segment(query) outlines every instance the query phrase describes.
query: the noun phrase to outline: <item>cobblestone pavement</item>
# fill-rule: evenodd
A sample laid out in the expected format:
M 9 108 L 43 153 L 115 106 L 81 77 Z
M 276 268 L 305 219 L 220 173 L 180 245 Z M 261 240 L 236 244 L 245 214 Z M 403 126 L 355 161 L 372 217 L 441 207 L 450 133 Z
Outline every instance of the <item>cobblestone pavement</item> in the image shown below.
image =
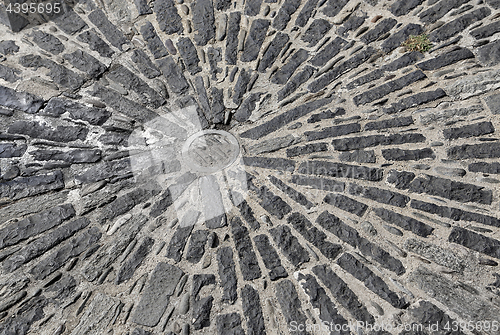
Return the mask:
M 17 18 L 14 22 L 0 12 L 0 311 L 0 334 L 170 334 L 499 334 L 500 322 L 500 137 L 500 0 L 251 0 L 233 2 L 226 0 L 83 0 L 53 19 Z M 434 46 L 426 52 L 409 51 L 400 46 L 412 35 L 426 34 Z

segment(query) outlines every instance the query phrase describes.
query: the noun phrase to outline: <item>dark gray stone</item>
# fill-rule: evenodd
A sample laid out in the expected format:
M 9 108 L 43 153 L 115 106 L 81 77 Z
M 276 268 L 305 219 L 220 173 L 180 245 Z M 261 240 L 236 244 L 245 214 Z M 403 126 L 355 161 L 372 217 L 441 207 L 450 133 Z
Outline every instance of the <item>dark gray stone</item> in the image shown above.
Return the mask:
M 115 284 L 119 285 L 124 282 L 129 280 L 134 274 L 137 268 L 139 268 L 141 264 L 150 252 L 153 245 L 155 241 L 151 237 L 146 237 L 142 239 L 142 240 L 136 250 L 126 259 L 118 270 L 116 275 Z
M 64 181 L 62 171 L 49 172 L 51 173 L 40 174 L 33 176 L 16 178 L 10 181 L 2 182 L 0 185 L 0 198 L 8 198 L 12 200 L 16 200 L 41 194 L 51 191 L 59 190 L 64 188 Z
M 492 200 L 492 190 L 484 190 L 484 187 L 459 182 L 429 175 L 424 175 L 426 176 L 416 178 L 411 182 L 409 190 L 416 193 L 424 193 L 445 198 L 450 200 L 454 200 L 460 202 L 475 202 L 483 204 L 491 204 Z
M 170 296 L 172 296 L 178 283 L 184 274 L 182 270 L 175 266 L 161 262 L 155 267 L 141 297 L 141 299 L 137 306 L 134 310 L 131 317 L 132 322 L 149 327 L 153 327 L 157 325 L 165 311 L 169 303 Z
M 33 324 L 38 321 L 43 319 L 45 316 L 43 308 L 48 305 L 48 300 L 42 295 L 41 295 L 26 301 L 19 310 L 19 314 L 16 314 L 12 317 L 6 318 L 0 325 L 0 332 L 11 335 L 18 334 L 26 334 L 30 329 Z
M 398 16 L 406 15 L 407 14 L 412 10 L 421 4 L 422 4 L 423 0 L 398 0 L 391 5 L 390 10 L 393 15 Z
M 261 277 L 261 271 L 259 266 L 257 260 L 255 253 L 254 253 L 251 241 L 247 228 L 243 226 L 243 223 L 239 217 L 234 217 L 231 222 L 231 229 L 236 249 L 238 254 L 240 267 L 244 280 L 253 280 Z
M 269 271 L 269 277 L 272 282 L 278 279 L 287 277 L 288 273 L 282 265 L 279 255 L 270 243 L 267 235 L 263 234 L 256 236 L 253 238 L 255 245 L 261 256 L 264 264 Z
M 281 219 L 292 210 L 290 206 L 280 197 L 271 192 L 266 186 L 261 186 L 258 192 L 258 195 L 262 201 L 260 203 L 261 207 L 262 207 L 272 215 L 278 217 L 276 218 Z
M 359 217 L 362 217 L 368 208 L 368 206 L 362 203 L 350 198 L 340 194 L 332 194 L 332 193 L 325 196 L 324 201 L 326 203 L 334 206 L 338 208 L 356 215 Z
M 370 90 L 364 92 L 354 97 L 353 100 L 356 105 L 357 106 L 372 102 L 381 98 L 392 92 L 402 89 L 417 81 L 424 79 L 426 76 L 422 71 L 418 70 L 403 76 L 399 78 L 378 86 Z
M 284 30 L 291 19 L 291 17 L 297 10 L 301 3 L 301 0 L 285 0 L 281 6 L 278 12 L 273 21 L 272 26 L 276 29 L 280 31 Z
M 196 230 L 191 236 L 190 243 L 186 255 L 186 259 L 191 263 L 195 264 L 199 262 L 205 252 L 205 245 L 207 241 L 208 235 L 208 231 L 204 230 Z
M 10 40 L 0 41 L 0 53 L 6 56 L 8 55 L 12 55 L 18 52 L 19 50 L 19 48 L 15 42 L 16 41 Z
M 89 20 L 97 27 L 106 38 L 110 44 L 122 51 L 122 45 L 128 43 L 128 40 L 118 28 L 110 22 L 103 11 L 99 9 L 92 11 L 88 16 Z
M 282 89 L 278 91 L 277 96 L 278 94 L 278 101 L 281 101 L 297 90 L 301 85 L 311 78 L 315 71 L 315 68 L 311 66 L 304 66 L 303 70 L 293 76 L 286 84 Z
M 19 157 L 23 156 L 27 149 L 27 145 L 25 144 L 21 144 L 19 145 L 15 143 L 0 143 L 0 158 L 8 158 Z
M 160 29 L 167 34 L 172 34 L 177 33 L 182 34 L 183 30 L 182 19 L 178 13 L 177 9 L 173 0 L 159 0 L 155 1 L 153 9 L 156 15 L 156 19 L 158 23 Z
M 171 56 L 156 60 L 157 64 L 164 76 L 171 91 L 175 93 L 180 94 L 184 93 L 189 87 L 189 85 L 181 70 Z
M 90 224 L 90 220 L 82 217 L 58 227 L 57 228 L 30 242 L 21 249 L 6 259 L 3 263 L 4 270 L 8 272 L 12 272 L 23 265 L 40 256 L 57 245 L 70 237 Z M 93 235 L 98 236 L 99 234 L 97 228 L 94 228 Z M 67 246 L 71 246 L 74 242 L 70 242 Z M 83 236 L 82 234 L 79 238 Z
M 87 53 L 80 50 L 74 52 L 69 54 L 65 54 L 63 57 L 72 65 L 79 70 L 85 73 L 91 77 L 95 78 L 102 74 L 107 68 L 107 67 L 95 58 Z
M 336 16 L 349 1 L 347 0 L 328 0 L 325 6 L 322 10 L 322 13 L 329 17 L 332 17 Z
M 295 322 L 299 325 L 306 324 L 308 320 L 303 311 L 300 300 L 294 285 L 290 280 L 283 280 L 276 285 L 275 289 L 275 293 L 278 301 L 281 307 L 281 310 L 286 321 L 287 325 L 289 325 L 293 322 Z M 307 335 L 310 333 L 303 330 L 298 330 L 295 334 L 302 335 Z
M 157 59 L 168 55 L 167 50 L 162 42 L 158 36 L 152 24 L 148 21 L 143 25 L 141 26 L 140 31 L 144 39 L 147 44 L 148 48 L 153 55 L 154 58 Z
M 413 64 L 424 57 L 423 54 L 417 51 L 413 51 L 405 54 L 404 55 L 389 63 L 382 66 L 381 69 L 385 71 L 395 71 L 397 70 Z
M 118 197 L 110 203 L 103 206 L 96 220 L 102 224 L 130 211 L 134 207 L 142 202 L 146 201 L 154 195 L 155 195 L 159 192 L 149 189 L 137 188 L 132 191 Z M 150 187 L 149 185 L 146 187 Z
M 198 274 L 193 275 L 192 298 L 193 296 L 192 312 L 192 318 L 194 321 L 192 322 L 193 328 L 197 330 L 206 327 L 210 326 L 210 314 L 213 302 L 213 296 L 209 296 L 202 298 L 199 297 L 199 293 L 201 289 L 205 286 L 212 285 L 216 283 L 215 276 L 212 274 Z
M 331 300 L 324 289 L 320 286 L 313 275 L 298 273 L 297 279 L 304 291 L 309 297 L 310 302 L 313 308 L 319 311 L 319 317 L 324 325 L 343 325 L 348 323 L 346 319 L 340 315 L 335 305 Z M 336 332 L 339 334 L 343 334 L 347 335 L 350 334 L 350 330 L 343 330 Z
M 265 333 L 265 327 L 263 314 L 261 306 L 261 301 L 257 290 L 255 290 L 251 285 L 246 285 L 241 289 L 242 301 L 242 305 L 243 313 L 247 321 L 247 335 L 259 335 Z
M 1 78 L 8 82 L 13 83 L 19 80 L 21 78 L 17 76 L 22 73 L 21 72 L 21 71 L 0 64 L 0 78 Z
M 333 25 L 324 19 L 315 19 L 303 34 L 301 40 L 308 43 L 307 47 L 312 47 L 316 45 L 328 32 Z
M 186 37 L 180 37 L 177 43 L 177 47 L 181 56 L 182 57 L 187 68 L 191 75 L 194 75 L 202 70 L 199 64 L 200 61 L 195 47 L 190 38 Z
M 386 190 L 374 187 L 362 186 L 352 183 L 350 183 L 348 190 L 349 194 L 359 196 L 379 202 L 399 207 L 405 207 L 411 198 L 401 194 Z
M 42 115 L 46 115 L 54 117 L 58 117 L 66 112 L 69 112 L 69 114 L 72 119 L 85 121 L 93 125 L 102 125 L 111 116 L 110 112 L 103 108 L 91 107 L 87 107 L 87 106 L 72 100 L 56 97 L 49 100 L 43 111 L 38 113 Z
M 386 18 L 381 21 L 374 27 L 361 36 L 360 40 L 366 44 L 369 44 L 375 41 L 380 37 L 388 32 L 396 25 L 397 22 L 398 21 L 392 18 Z
M 378 121 L 369 122 L 364 126 L 364 130 L 366 131 L 375 130 L 398 127 L 403 127 L 408 126 L 414 124 L 413 118 L 410 116 L 406 116 L 408 117 L 399 117 Z
M 145 15 L 154 13 L 152 11 L 152 10 L 148 4 L 148 1 L 146 0 L 134 0 L 134 3 L 138 12 L 139 15 Z
M 401 261 L 393 257 L 386 251 L 377 245 L 374 244 L 359 235 L 355 229 L 344 223 L 337 217 L 326 210 L 317 217 L 316 223 L 323 227 L 323 228 L 337 236 L 341 240 L 360 250 L 362 254 L 375 260 L 383 267 L 394 272 L 398 275 L 405 273 L 405 269 Z
M 346 85 L 346 88 L 350 90 L 355 89 L 363 85 L 371 82 L 381 78 L 385 75 L 385 71 L 381 69 L 377 69 L 363 76 L 361 76 Z
M 30 216 L 25 219 L 9 224 L 0 230 L 0 249 L 17 244 L 18 243 L 31 237 L 35 236 L 61 224 L 64 221 L 74 216 L 75 214 L 75 210 L 71 204 L 65 204 Z
M 375 135 L 359 137 L 355 137 L 339 139 L 335 139 L 331 142 L 334 146 L 335 150 L 341 151 L 345 151 L 354 150 L 381 145 L 391 145 L 407 143 L 420 143 L 425 141 L 426 139 L 423 135 L 414 133 L 409 133 L 407 134 L 396 134 L 384 136 L 385 135 Z
M 211 0 L 196 0 L 191 3 L 191 11 L 192 21 L 193 27 L 196 32 L 194 39 L 195 43 L 199 46 L 205 46 L 209 41 L 215 37 L 215 26 L 214 9 L 213 4 Z
M 57 150 L 43 150 L 39 150 L 31 151 L 29 154 L 34 157 L 35 160 L 45 161 L 52 160 L 58 160 L 73 164 L 76 163 L 95 163 L 101 159 L 101 150 L 86 150 L 78 149 L 65 152 Z
M 500 163 L 496 163 L 496 162 L 492 163 L 482 162 L 479 162 L 475 163 L 469 164 L 468 169 L 471 172 L 480 172 L 488 174 L 500 174 Z
M 34 42 L 42 49 L 55 55 L 60 54 L 65 48 L 58 38 L 52 35 L 36 29 L 32 31 L 31 36 Z
M 206 115 L 208 115 L 210 121 L 216 124 L 220 124 L 224 123 L 225 115 L 226 108 L 224 104 L 224 97 L 223 90 L 212 86 L 211 95 L 211 107 L 210 112 Z
M 301 246 L 297 238 L 291 233 L 291 229 L 287 226 L 280 225 L 278 227 L 270 229 L 269 232 L 273 238 L 275 242 L 281 250 L 285 256 L 295 267 L 299 267 L 300 265 L 309 261 L 310 259 L 308 252 Z
M 225 11 L 229 9 L 230 9 L 231 3 L 231 1 L 229 0 L 214 0 L 215 8 L 220 11 Z
M 294 157 L 302 155 L 306 155 L 312 153 L 326 151 L 328 150 L 328 143 L 310 143 L 312 144 L 307 144 L 303 146 L 298 146 L 287 149 L 286 153 L 288 158 L 289 157 Z
M 264 94 L 262 93 L 252 93 L 244 100 L 234 114 L 233 118 L 237 121 L 239 122 L 243 122 L 247 121 L 250 117 L 253 111 L 255 110 L 257 102 L 260 102 L 260 97 Z
M 244 45 L 244 49 L 242 54 L 240 60 L 244 62 L 249 62 L 255 60 L 258 56 L 263 43 L 266 36 L 267 31 L 270 25 L 270 21 L 263 19 L 254 19 L 251 25 Z
M 468 0 L 442 0 L 435 4 L 433 6 L 423 11 L 418 15 L 421 21 L 427 24 L 436 22 L 438 20 L 448 13 L 451 9 L 460 7 L 462 5 L 468 2 Z
M 217 317 L 217 335 L 246 335 L 241 325 L 241 316 L 237 313 L 232 313 L 230 314 L 219 314 Z
M 460 227 L 453 227 L 453 228 L 448 238 L 448 242 L 456 243 L 464 246 L 468 248 L 482 253 L 495 258 L 500 259 L 500 241 L 497 240 Z
M 452 128 L 444 129 L 443 132 L 444 138 L 448 140 L 452 140 L 460 138 L 478 137 L 483 135 L 490 134 L 495 132 L 495 128 L 491 122 L 481 122 L 472 124 L 456 128 Z
M 310 161 L 301 163 L 297 171 L 302 174 L 309 174 L 320 175 L 337 178 L 351 178 L 372 181 L 380 181 L 383 177 L 383 170 L 381 169 L 338 163 L 322 161 Z
M 371 324 L 374 322 L 374 318 L 368 311 L 365 306 L 361 303 L 356 295 L 342 279 L 327 265 L 319 265 L 312 268 L 313 273 L 315 274 L 330 291 L 336 299 L 356 320 Z
M 411 172 L 392 170 L 390 170 L 388 174 L 387 181 L 387 183 L 392 184 L 394 184 L 395 187 L 399 189 L 408 189 L 410 186 L 411 181 L 415 178 L 415 174 Z
M 282 181 L 274 176 L 269 176 L 269 180 L 279 189 L 290 197 L 291 199 L 300 204 L 308 209 L 309 209 L 314 206 L 303 194 L 299 192 L 287 185 Z
M 319 0 L 308 0 L 302 8 L 295 21 L 295 25 L 303 28 L 307 23 L 311 17 L 318 4 Z
M 190 225 L 186 226 L 179 226 L 176 230 L 169 243 L 167 250 L 166 257 L 172 259 L 176 263 L 180 261 L 182 257 L 182 254 L 188 239 L 193 229 L 194 225 Z
M 84 83 L 84 79 L 80 76 L 74 72 L 59 64 L 51 60 L 43 58 L 37 55 L 27 55 L 23 56 L 19 59 L 19 63 L 25 67 L 30 67 L 35 69 L 33 70 L 37 70 L 41 67 L 45 67 L 51 71 L 47 75 L 58 85 L 67 88 L 74 91 L 81 87 Z
M 331 83 L 336 80 L 343 74 L 353 69 L 358 67 L 362 64 L 366 62 L 372 55 L 376 53 L 375 49 L 371 47 L 368 47 L 362 51 L 364 52 L 359 52 L 350 58 L 329 70 L 322 75 L 317 79 L 308 85 L 308 90 L 314 93 L 318 92 L 323 89 Z
M 337 107 L 333 112 L 329 109 L 316 114 L 311 115 L 306 122 L 310 123 L 314 123 L 322 121 L 322 120 L 334 118 L 338 116 L 345 115 L 345 109 L 341 107 Z
M 249 81 L 250 83 L 251 75 L 251 70 L 246 71 L 248 70 L 244 68 L 240 71 L 238 78 L 238 79 L 234 88 L 232 99 L 235 104 L 240 105 L 242 102 L 244 94 L 247 92 Z
M 34 114 L 40 109 L 44 102 L 42 98 L 37 97 L 29 93 L 23 92 L 18 92 L 10 88 L 6 87 L 0 85 L 0 105 L 9 108 L 20 110 L 27 113 Z
M 43 125 L 34 121 L 15 121 L 8 129 L 8 133 L 13 134 L 20 134 L 29 136 L 32 138 L 37 138 L 64 143 L 79 140 L 85 140 L 89 131 L 87 128 L 79 126 L 57 126 L 55 129 L 47 125 Z
M 98 52 L 100 56 L 110 58 L 114 53 L 110 46 L 99 37 L 95 30 L 96 29 L 91 29 L 82 33 L 77 37 L 79 41 L 86 43 L 91 50 Z
M 472 58 L 474 58 L 474 54 L 469 50 L 465 48 L 459 48 L 459 49 L 446 53 L 434 58 L 417 64 L 416 66 L 425 71 L 434 70 L 453 64 L 461 60 Z
M 153 63 L 143 50 L 134 50 L 131 59 L 136 65 L 141 73 L 149 79 L 158 77 L 161 73 L 157 67 Z
M 256 219 L 254 215 L 254 213 L 252 209 L 249 205 L 246 200 L 244 200 L 237 206 L 239 209 L 241 214 L 252 230 L 257 230 L 260 228 L 260 224 Z
M 240 12 L 230 12 L 227 27 L 226 45 L 225 52 L 225 60 L 228 65 L 236 65 L 237 60 L 238 46 L 238 37 L 240 28 L 241 14 Z
M 500 313 L 500 309 L 496 306 L 476 293 L 474 289 L 464 283 L 460 283 L 433 272 L 420 265 L 409 277 L 409 282 L 413 284 L 437 301 L 455 313 L 461 318 L 472 323 L 476 320 L 482 320 L 486 323 L 491 323 L 497 320 Z M 426 313 L 431 312 L 427 310 L 424 312 L 430 317 L 431 315 Z M 494 332 L 489 333 L 494 334 Z
M 333 98 L 325 98 L 311 101 L 280 114 L 272 119 L 263 124 L 243 132 L 240 136 L 244 138 L 258 139 L 267 135 L 304 116 L 315 110 L 320 108 L 333 101 Z
M 412 232 L 419 236 L 426 237 L 432 233 L 434 229 L 426 224 L 414 219 L 391 211 L 383 208 L 373 208 L 373 212 L 379 217 L 385 221 Z
M 286 33 L 278 32 L 263 54 L 258 67 L 258 72 L 264 73 L 267 69 L 271 67 L 284 47 L 289 41 L 289 37 Z M 227 61 L 227 56 L 226 59 Z
M 128 158 L 125 159 L 112 161 L 103 162 L 95 165 L 91 167 L 82 173 L 75 176 L 75 181 L 82 183 L 92 183 L 107 179 L 110 179 L 114 177 L 125 175 L 131 172 L 131 167 L 130 162 Z
M 496 142 L 493 143 L 489 143 L 471 144 L 473 145 L 466 144 L 459 146 L 455 146 L 448 149 L 447 152 L 448 158 L 456 160 L 474 158 L 496 158 L 500 157 L 500 143 Z
M 218 267 L 220 279 L 220 284 L 223 289 L 222 301 L 233 305 L 237 298 L 237 279 L 235 269 L 235 264 L 233 258 L 233 253 L 231 247 L 222 247 L 217 252 L 217 257 Z
M 66 264 L 70 259 L 78 256 L 82 253 L 92 248 L 100 238 L 102 234 L 97 227 L 92 227 L 83 233 L 70 240 L 66 244 L 50 254 L 30 270 L 30 273 L 34 276 L 36 280 L 42 280 Z
M 291 160 L 279 158 L 254 157 L 243 157 L 243 164 L 249 166 L 257 167 L 276 170 L 283 171 L 294 171 L 295 167 L 295 161 Z
M 303 215 L 294 211 L 287 219 L 287 222 L 309 242 L 319 249 L 322 254 L 329 259 L 333 260 L 341 253 L 342 249 L 340 245 L 329 242 L 327 235 L 316 227 Z
M 364 13 L 359 13 L 354 15 L 350 15 L 344 22 L 342 26 L 338 28 L 337 33 L 339 35 L 345 38 L 348 37 L 349 31 L 355 31 L 366 21 L 367 17 L 368 16 Z
M 88 27 L 84 20 L 70 8 L 61 15 L 51 20 L 53 20 L 56 23 L 57 27 L 61 29 L 65 34 L 73 35 L 87 28 Z
M 366 287 L 383 299 L 390 303 L 393 307 L 401 309 L 407 305 L 404 298 L 400 298 L 396 293 L 390 290 L 388 286 L 380 277 L 376 275 L 367 267 L 349 253 L 345 253 L 338 259 L 337 264 L 343 269 L 348 272 L 361 282 L 363 282 Z
M 333 41 L 326 45 L 322 47 L 320 51 L 309 61 L 313 66 L 321 67 L 338 54 L 347 43 L 347 41 L 337 36 Z
M 419 160 L 429 158 L 434 159 L 436 156 L 431 148 L 418 149 L 412 150 L 406 150 L 394 148 L 394 149 L 382 149 L 382 155 L 386 160 L 393 161 L 398 161 Z
M 474 23 L 483 19 L 491 14 L 491 10 L 487 7 L 481 7 L 454 20 L 446 23 L 442 26 L 429 34 L 429 39 L 434 42 L 444 41 L 458 34 L 464 30 L 469 26 Z
M 361 126 L 357 123 L 353 123 L 349 124 L 340 125 L 336 126 L 326 127 L 319 131 L 308 131 L 303 134 L 306 136 L 307 141 L 312 141 L 319 140 L 332 137 L 337 137 L 349 134 L 354 133 L 360 132 Z
M 446 96 L 446 92 L 440 88 L 434 91 L 430 91 L 420 92 L 400 100 L 396 103 L 391 104 L 391 106 L 383 109 L 384 113 L 390 114 L 399 113 L 403 111 L 412 107 L 418 106 L 441 98 Z
M 323 190 L 329 192 L 343 192 L 345 187 L 345 183 L 338 181 L 329 179 L 312 177 L 293 175 L 291 181 L 293 183 L 298 185 L 309 186 L 315 189 Z
M 423 33 L 424 29 L 421 25 L 410 23 L 401 29 L 397 32 L 393 34 L 388 38 L 381 44 L 381 48 L 383 52 L 387 53 L 397 48 L 398 47 L 411 36 L 417 36 Z
M 500 93 L 495 93 L 493 94 L 483 98 L 486 104 L 492 113 L 493 114 L 500 114 Z
M 154 90 L 145 82 L 136 75 L 131 71 L 125 67 L 119 64 L 116 64 L 111 67 L 107 73 L 107 78 L 116 82 L 124 86 L 126 89 L 135 91 L 139 95 L 155 108 L 159 108 L 161 106 L 165 103 L 165 99 L 158 93 Z
M 489 37 L 499 32 L 500 30 L 500 22 L 498 21 L 497 21 L 492 23 L 473 30 L 469 33 L 476 39 L 481 39 Z
M 376 158 L 373 150 L 354 150 L 356 151 L 348 152 L 343 152 L 339 155 L 339 159 L 342 161 L 350 162 L 365 163 L 374 163 L 376 162 Z
M 255 16 L 259 14 L 262 2 L 262 0 L 249 0 L 245 2 L 244 14 L 248 16 Z

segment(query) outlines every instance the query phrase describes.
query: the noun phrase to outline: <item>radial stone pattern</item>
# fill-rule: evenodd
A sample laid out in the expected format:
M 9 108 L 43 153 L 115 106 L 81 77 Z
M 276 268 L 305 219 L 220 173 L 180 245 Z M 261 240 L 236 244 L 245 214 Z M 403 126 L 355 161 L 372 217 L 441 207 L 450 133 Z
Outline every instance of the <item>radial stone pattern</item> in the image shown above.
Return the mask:
M 500 310 L 500 162 L 500 2 L 496 0 L 263 0 L 230 1 L 226 0 L 83 0 L 50 20 L 9 20 L 0 5 L 0 173 L 0 334 L 184 334 L 317 334 L 322 323 L 322 334 L 499 334 Z M 433 45 L 428 52 L 409 51 L 401 46 L 411 35 L 426 34 Z M 412 324 L 422 325 L 424 329 L 407 331 Z M 384 325 L 376 331 L 366 325 Z

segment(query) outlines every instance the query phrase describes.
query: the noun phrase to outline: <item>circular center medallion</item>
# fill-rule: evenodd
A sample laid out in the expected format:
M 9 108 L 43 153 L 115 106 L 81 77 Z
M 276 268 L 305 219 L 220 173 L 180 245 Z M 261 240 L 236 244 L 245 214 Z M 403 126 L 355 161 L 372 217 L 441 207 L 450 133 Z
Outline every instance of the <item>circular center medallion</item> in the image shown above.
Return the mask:
M 211 173 L 222 170 L 230 166 L 237 158 L 240 152 L 239 144 L 236 138 L 231 134 L 225 131 L 219 130 L 204 130 L 194 134 L 187 139 L 182 149 L 182 156 L 184 161 L 190 169 L 196 172 Z

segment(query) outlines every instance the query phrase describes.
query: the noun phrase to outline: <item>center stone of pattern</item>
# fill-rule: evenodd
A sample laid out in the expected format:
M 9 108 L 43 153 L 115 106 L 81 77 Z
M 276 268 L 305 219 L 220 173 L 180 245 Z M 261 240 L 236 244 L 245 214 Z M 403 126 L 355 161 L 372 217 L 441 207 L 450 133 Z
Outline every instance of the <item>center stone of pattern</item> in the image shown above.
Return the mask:
M 232 165 L 237 158 L 240 152 L 240 147 L 236 138 L 231 134 L 222 130 L 204 130 L 194 134 L 187 139 L 182 149 L 182 157 L 189 168 L 197 172 L 208 173 L 216 172 L 224 169 Z

